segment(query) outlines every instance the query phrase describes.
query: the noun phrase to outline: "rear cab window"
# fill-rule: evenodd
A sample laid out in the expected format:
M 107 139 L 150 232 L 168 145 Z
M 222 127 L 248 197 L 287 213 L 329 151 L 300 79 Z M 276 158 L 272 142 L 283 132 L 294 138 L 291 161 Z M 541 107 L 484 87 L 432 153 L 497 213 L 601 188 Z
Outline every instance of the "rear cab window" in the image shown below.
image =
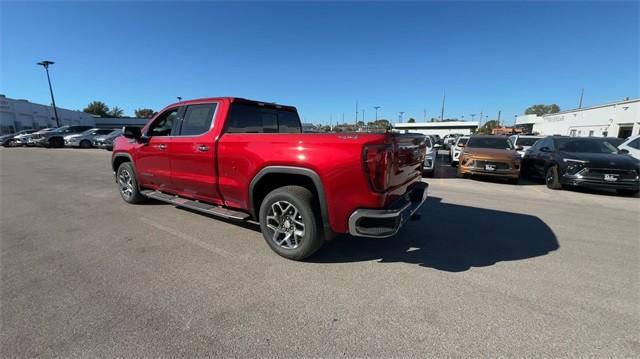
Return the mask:
M 298 115 L 294 108 L 276 105 L 241 101 L 234 101 L 231 105 L 225 132 L 230 133 L 302 133 L 302 126 Z

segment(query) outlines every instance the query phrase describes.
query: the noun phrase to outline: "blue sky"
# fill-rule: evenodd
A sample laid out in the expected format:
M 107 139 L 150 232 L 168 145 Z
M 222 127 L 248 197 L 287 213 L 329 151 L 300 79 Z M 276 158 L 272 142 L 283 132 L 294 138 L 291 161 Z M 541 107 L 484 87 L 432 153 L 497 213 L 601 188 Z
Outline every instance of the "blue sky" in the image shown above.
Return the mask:
M 328 119 L 354 121 L 356 99 L 369 122 L 374 116 L 373 106 L 380 105 L 379 117 L 397 120 L 399 110 L 405 112 L 404 119 L 411 117 L 421 120 L 425 108 L 428 118 L 439 116 L 443 91 L 447 90 L 445 117 L 470 119 L 472 114 L 488 113 L 490 120 L 502 109 L 502 119 L 510 122 L 531 103 L 557 103 L 564 109 L 577 107 L 581 88 L 585 88 L 584 105 L 591 105 L 639 95 L 639 6 L 637 2 L 615 3 L 556 2 L 394 3 L 203 3 L 91 2 L 27 3 L 1 2 L 1 93 L 13 98 L 24 98 L 37 103 L 50 103 L 44 71 L 34 63 L 47 58 L 57 63 L 50 68 L 57 105 L 78 110 L 94 99 L 119 106 L 130 116 L 137 107 L 160 109 L 182 95 L 184 99 L 214 96 L 237 96 L 296 105 L 306 121 L 328 123 Z

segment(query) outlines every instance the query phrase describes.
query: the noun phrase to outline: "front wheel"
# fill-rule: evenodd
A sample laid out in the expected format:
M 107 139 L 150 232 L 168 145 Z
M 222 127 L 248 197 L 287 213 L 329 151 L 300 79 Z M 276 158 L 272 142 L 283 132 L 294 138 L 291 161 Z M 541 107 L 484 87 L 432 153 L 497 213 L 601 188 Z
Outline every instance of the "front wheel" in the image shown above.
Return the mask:
M 116 177 L 120 194 L 124 201 L 128 203 L 135 204 L 142 202 L 147 198 L 140 193 L 137 182 L 135 172 L 131 163 L 129 162 L 123 162 L 119 167 L 116 173 Z
M 267 195 L 261 204 L 259 213 L 261 230 L 265 240 L 272 250 L 286 258 L 294 260 L 301 260 L 310 256 L 320 248 L 324 241 L 322 233 L 321 221 L 315 208 L 313 194 L 305 188 L 297 186 L 286 186 L 274 190 Z
M 88 140 L 82 140 L 79 145 L 81 149 L 82 148 L 90 148 L 92 147 L 92 143 Z
M 552 189 L 557 190 L 562 188 L 562 186 L 559 179 L 558 171 L 558 167 L 556 166 L 552 166 L 547 169 L 545 177 L 546 184 L 548 188 Z
M 50 139 L 49 140 L 49 147 L 52 148 L 60 148 L 64 147 L 64 142 L 63 138 L 59 137 L 54 137 Z

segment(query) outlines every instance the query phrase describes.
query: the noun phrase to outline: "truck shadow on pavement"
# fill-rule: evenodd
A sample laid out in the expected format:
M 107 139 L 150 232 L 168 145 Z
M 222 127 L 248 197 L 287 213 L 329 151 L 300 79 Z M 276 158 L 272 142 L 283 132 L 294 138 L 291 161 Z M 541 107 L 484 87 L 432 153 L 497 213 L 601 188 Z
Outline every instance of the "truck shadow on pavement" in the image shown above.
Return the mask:
M 375 260 L 379 258 L 379 263 L 405 262 L 448 272 L 462 272 L 474 267 L 485 267 L 504 261 L 522 260 L 545 255 L 558 249 L 559 245 L 553 231 L 541 220 L 537 217 L 529 215 L 443 203 L 439 197 L 429 197 L 423 207 L 421 221 L 407 222 L 396 236 L 388 239 L 374 239 L 346 236 L 340 236 L 323 246 L 320 251 L 306 261 L 318 263 L 344 263 Z

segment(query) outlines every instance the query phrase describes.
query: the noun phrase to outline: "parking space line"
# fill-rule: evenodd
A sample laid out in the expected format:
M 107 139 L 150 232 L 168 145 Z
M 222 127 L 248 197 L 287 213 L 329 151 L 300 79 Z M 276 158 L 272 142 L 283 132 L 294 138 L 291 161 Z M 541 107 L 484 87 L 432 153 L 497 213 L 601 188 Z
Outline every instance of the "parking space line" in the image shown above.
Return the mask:
M 172 235 L 185 240 L 189 242 L 223 257 L 228 258 L 237 257 L 226 251 L 201 240 L 179 231 L 169 227 L 147 218 L 141 217 L 139 220 L 149 225 Z

